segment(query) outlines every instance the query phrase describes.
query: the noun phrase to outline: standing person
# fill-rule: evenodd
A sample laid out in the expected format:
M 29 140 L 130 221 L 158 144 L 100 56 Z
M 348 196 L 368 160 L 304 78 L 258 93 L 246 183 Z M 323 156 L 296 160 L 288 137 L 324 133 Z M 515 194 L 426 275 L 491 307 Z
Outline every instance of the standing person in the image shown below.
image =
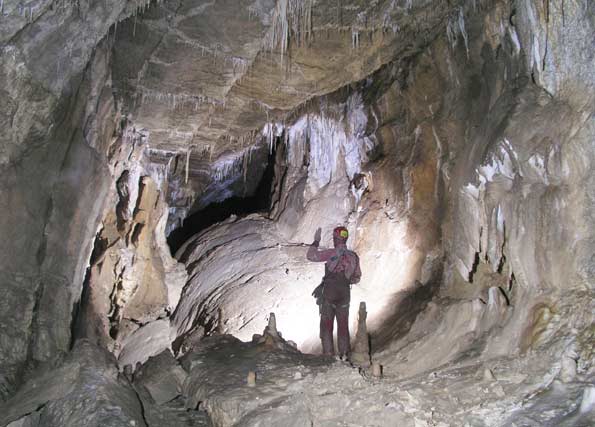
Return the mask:
M 333 330 L 335 316 L 337 320 L 338 351 L 341 359 L 348 359 L 350 351 L 348 317 L 349 313 L 350 293 L 350 284 L 359 283 L 361 276 L 361 272 L 359 264 L 359 258 L 356 253 L 347 249 L 346 244 L 349 234 L 345 227 L 340 226 L 333 229 L 333 237 L 334 249 L 319 248 L 321 236 L 321 228 L 317 229 L 314 237 L 314 241 L 309 248 L 307 254 L 307 260 L 317 262 L 325 262 L 325 273 L 321 285 L 315 290 L 317 301 L 320 305 L 320 336 L 324 355 L 334 355 Z

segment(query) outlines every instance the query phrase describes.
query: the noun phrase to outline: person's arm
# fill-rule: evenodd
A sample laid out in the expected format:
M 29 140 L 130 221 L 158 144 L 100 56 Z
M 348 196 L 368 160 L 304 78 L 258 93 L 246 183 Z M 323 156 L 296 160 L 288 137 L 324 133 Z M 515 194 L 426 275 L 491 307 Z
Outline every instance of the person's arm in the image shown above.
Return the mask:
M 318 262 L 326 262 L 337 252 L 333 249 L 324 249 L 326 248 L 319 249 L 318 246 L 313 243 L 309 248 L 306 256 L 309 261 Z
M 310 246 L 307 251 L 306 258 L 310 261 L 319 261 L 318 258 L 319 252 L 319 243 L 318 241 L 314 241 Z
M 321 236 L 321 230 L 322 229 L 318 228 L 315 234 L 313 243 L 310 246 L 307 252 L 306 256 L 309 261 L 318 262 L 327 261 L 331 257 L 334 252 L 333 250 L 325 249 L 320 249 L 319 247 Z

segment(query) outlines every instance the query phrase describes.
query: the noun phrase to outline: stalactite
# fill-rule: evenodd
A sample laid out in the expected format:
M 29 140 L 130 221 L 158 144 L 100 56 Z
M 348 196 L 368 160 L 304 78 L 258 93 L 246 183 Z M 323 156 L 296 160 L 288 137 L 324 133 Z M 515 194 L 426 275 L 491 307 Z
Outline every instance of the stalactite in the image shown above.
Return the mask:
M 357 49 L 359 48 L 360 38 L 360 34 L 358 30 L 356 29 L 352 29 L 352 49 Z
M 200 106 L 208 104 L 214 106 L 218 106 L 225 105 L 220 101 L 204 95 L 198 95 L 183 93 L 176 93 L 160 92 L 155 90 L 139 87 L 138 90 L 141 97 L 141 104 L 144 104 L 148 102 L 156 102 L 165 103 L 170 109 L 174 110 L 188 106 L 196 112 Z
M 458 38 L 459 33 L 464 40 L 467 58 L 469 58 L 469 53 L 468 36 L 465 27 L 465 20 L 463 8 L 459 7 L 456 17 L 452 16 L 447 20 L 446 33 L 447 39 L 451 48 L 453 51 L 457 44 Z
M 465 25 L 463 8 L 461 7 L 459 8 L 458 23 L 459 29 L 462 36 L 464 40 L 466 51 L 467 58 L 469 58 L 469 54 L 468 37 L 465 29 Z
M 296 40 L 300 45 L 304 44 L 309 39 L 312 29 L 312 20 L 311 16 L 313 3 L 313 0 L 278 0 L 274 9 L 271 29 L 264 40 L 265 47 L 268 51 L 272 51 L 276 48 L 280 49 L 281 56 L 284 56 L 288 48 L 292 34 L 296 36 Z
M 221 59 L 225 65 L 231 64 L 234 74 L 244 74 L 250 67 L 249 61 L 244 58 L 227 54 L 220 49 L 209 47 L 193 40 L 182 37 L 182 42 L 187 45 L 193 48 L 201 51 L 201 55 L 205 57 L 205 54 L 211 55 L 215 59 Z
M 185 182 L 187 185 L 189 177 L 189 173 L 190 157 L 192 150 L 193 146 L 189 147 L 186 153 L 186 157 L 185 174 Z
M 242 176 L 246 183 L 248 169 L 250 164 L 249 160 L 252 156 L 251 151 L 259 149 L 259 144 L 254 144 L 242 150 L 239 154 L 226 156 L 226 157 L 218 159 L 213 166 L 213 171 L 211 175 L 216 182 L 223 182 L 229 179 Z M 252 140 L 252 136 L 248 136 L 246 140 Z

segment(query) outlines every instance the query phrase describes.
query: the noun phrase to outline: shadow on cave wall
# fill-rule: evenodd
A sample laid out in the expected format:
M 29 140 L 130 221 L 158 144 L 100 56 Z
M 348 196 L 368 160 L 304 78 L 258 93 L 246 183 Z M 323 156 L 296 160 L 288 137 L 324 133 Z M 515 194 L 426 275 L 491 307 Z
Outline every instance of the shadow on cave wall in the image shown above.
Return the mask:
M 385 349 L 392 343 L 405 336 L 409 331 L 418 315 L 425 309 L 427 305 L 437 293 L 442 279 L 442 268 L 438 268 L 433 274 L 430 280 L 424 284 L 416 281 L 416 285 L 410 290 L 397 293 L 393 298 L 390 305 L 394 310 L 382 323 L 382 327 L 370 335 L 370 341 L 372 353 L 376 353 Z

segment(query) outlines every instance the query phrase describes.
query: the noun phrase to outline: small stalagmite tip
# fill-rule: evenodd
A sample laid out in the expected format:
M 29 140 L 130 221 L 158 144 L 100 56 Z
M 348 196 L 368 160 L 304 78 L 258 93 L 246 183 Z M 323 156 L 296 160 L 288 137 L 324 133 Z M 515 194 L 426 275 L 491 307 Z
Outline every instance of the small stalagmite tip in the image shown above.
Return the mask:
M 383 367 L 377 362 L 373 362 L 372 365 L 372 374 L 373 376 L 378 378 L 382 377 L 383 371 Z
M 256 385 L 256 372 L 252 371 L 250 371 L 248 372 L 247 381 L 247 386 L 251 387 L 255 387 Z

